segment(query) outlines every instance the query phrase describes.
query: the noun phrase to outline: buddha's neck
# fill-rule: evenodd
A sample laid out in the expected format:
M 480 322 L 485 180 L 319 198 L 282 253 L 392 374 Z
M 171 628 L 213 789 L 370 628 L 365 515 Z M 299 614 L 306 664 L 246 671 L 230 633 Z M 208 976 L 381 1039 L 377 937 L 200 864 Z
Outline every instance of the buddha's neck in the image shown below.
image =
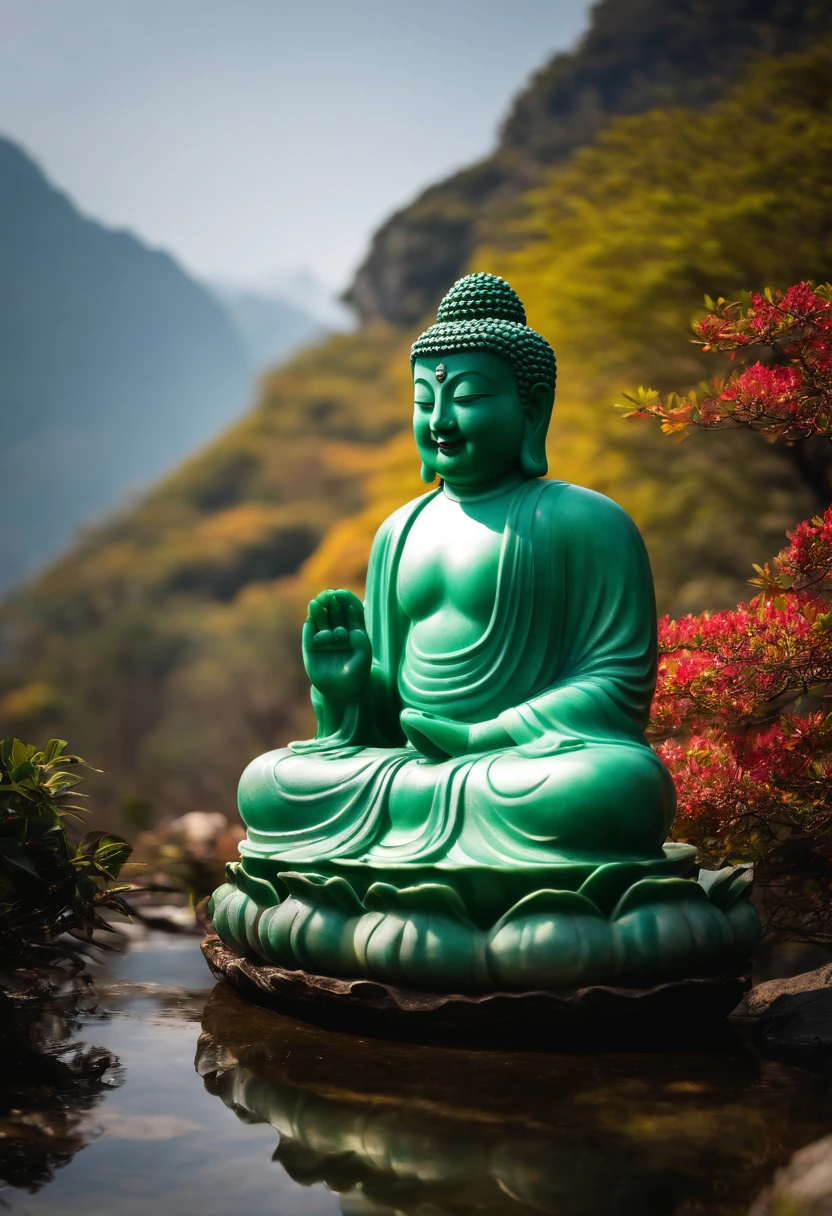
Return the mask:
M 499 496 L 515 489 L 527 480 L 519 470 L 513 469 L 500 477 L 487 482 L 481 482 L 470 485 L 455 484 L 445 480 L 442 487 L 443 492 L 449 499 L 462 503 L 469 503 Z

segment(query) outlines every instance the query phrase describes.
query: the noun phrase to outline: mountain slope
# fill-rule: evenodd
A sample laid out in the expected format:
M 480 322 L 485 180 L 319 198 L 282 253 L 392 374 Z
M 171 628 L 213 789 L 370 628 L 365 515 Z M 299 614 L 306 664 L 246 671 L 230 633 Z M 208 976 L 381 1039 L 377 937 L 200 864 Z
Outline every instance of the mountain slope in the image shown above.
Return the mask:
M 0 517 L 13 524 L 0 535 L 0 584 L 10 582 L 61 549 L 78 526 L 115 502 L 126 488 L 149 481 L 241 412 L 247 400 L 251 368 L 243 343 L 218 302 L 165 254 L 148 248 L 128 233 L 110 230 L 82 216 L 67 197 L 52 187 L 35 163 L 14 143 L 0 138 L 0 422 L 4 439 L 0 460 Z
M 429 189 L 380 227 L 347 295 L 363 320 L 379 318 L 398 325 L 414 324 L 427 314 L 455 279 L 465 271 L 477 246 L 498 236 L 502 218 L 517 202 L 518 195 L 540 180 L 542 173 L 581 146 L 589 143 L 614 116 L 640 113 L 657 106 L 703 107 L 722 94 L 756 55 L 779 55 L 800 48 L 829 26 L 829 5 L 823 0 L 634 0 L 602 0 L 593 8 L 590 28 L 574 52 L 555 56 L 518 96 L 502 128 L 494 154 Z

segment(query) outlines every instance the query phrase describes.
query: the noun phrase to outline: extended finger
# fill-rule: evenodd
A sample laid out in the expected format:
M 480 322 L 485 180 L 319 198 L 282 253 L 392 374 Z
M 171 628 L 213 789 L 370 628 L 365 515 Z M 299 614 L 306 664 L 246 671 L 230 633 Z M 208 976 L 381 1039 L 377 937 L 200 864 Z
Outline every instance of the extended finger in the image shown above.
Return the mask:
M 342 614 L 342 623 L 350 629 L 356 627 L 355 608 L 357 604 L 360 608 L 360 602 L 354 594 L 348 590 L 340 589 L 335 592 L 335 596 Z
M 347 607 L 351 604 L 363 607 L 362 602 L 350 589 L 340 588 L 335 593 L 341 602 L 343 606 Z
M 365 626 L 365 619 L 363 606 L 358 600 L 354 600 L 349 603 L 347 610 L 347 615 L 348 625 L 350 629 L 363 629 Z
M 344 625 L 345 618 L 337 592 L 331 591 L 328 606 L 331 625 L 333 629 Z
M 309 615 L 317 630 L 326 630 L 329 626 L 329 615 L 324 604 L 322 604 L 320 598 L 315 598 L 310 602 L 309 609 Z

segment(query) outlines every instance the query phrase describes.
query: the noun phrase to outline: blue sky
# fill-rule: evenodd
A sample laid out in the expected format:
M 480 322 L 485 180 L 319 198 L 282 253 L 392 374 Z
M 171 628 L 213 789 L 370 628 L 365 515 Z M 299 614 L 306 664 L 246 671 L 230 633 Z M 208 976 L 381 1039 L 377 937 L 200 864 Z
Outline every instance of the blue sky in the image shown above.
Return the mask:
M 512 95 L 555 50 L 570 48 L 588 21 L 586 0 L 251 0 L 0 0 L 0 132 L 22 144 L 85 212 L 170 250 L 198 275 L 254 283 L 291 268 L 306 266 L 337 288 L 347 281 L 377 224 L 431 182 L 488 152 Z

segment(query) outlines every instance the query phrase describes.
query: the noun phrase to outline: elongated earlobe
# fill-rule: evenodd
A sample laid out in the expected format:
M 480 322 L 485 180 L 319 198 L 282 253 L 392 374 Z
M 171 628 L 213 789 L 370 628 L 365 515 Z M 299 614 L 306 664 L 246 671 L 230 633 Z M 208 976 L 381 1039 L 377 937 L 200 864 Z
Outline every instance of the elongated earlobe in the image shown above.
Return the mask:
M 536 478 L 544 476 L 548 470 L 548 463 L 545 450 L 545 437 L 535 434 L 535 430 L 527 421 L 521 445 L 520 456 L 521 471 L 528 478 Z
M 432 469 L 423 461 L 421 464 L 420 475 L 423 482 L 429 485 L 435 481 L 436 477 L 436 472 Z
M 525 407 L 526 418 L 520 452 L 520 463 L 523 474 L 530 479 L 544 476 L 548 470 L 545 442 L 553 403 L 554 394 L 552 386 L 540 383 L 533 386 L 529 392 Z

